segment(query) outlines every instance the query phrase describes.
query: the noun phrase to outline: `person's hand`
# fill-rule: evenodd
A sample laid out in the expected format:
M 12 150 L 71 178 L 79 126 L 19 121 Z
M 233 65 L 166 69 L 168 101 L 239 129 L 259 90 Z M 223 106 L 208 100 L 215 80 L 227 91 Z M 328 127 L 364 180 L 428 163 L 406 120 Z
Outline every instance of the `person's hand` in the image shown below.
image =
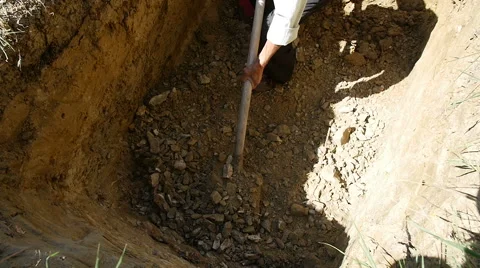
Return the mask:
M 248 65 L 244 68 L 244 72 L 242 78 L 242 82 L 248 81 L 252 84 L 252 89 L 255 89 L 260 83 L 262 79 L 264 68 L 260 63 L 258 59 L 253 63 L 254 64 Z

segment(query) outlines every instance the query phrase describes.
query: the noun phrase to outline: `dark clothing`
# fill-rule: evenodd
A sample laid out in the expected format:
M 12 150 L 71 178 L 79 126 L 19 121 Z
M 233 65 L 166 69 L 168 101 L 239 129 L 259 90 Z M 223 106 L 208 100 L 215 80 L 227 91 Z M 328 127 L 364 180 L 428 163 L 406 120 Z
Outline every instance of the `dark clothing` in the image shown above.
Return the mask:
M 264 72 L 267 77 L 278 83 L 286 83 L 291 79 L 296 62 L 296 51 L 291 43 L 280 48 L 271 59 L 267 65 Z M 260 51 L 263 47 L 267 40 L 267 33 L 274 16 L 274 4 L 273 0 L 266 0 L 265 6 L 264 21 L 262 26 L 262 30 L 260 42 Z M 325 4 L 328 0 L 307 0 L 307 3 L 302 15 L 300 22 L 301 25 L 308 16 Z M 254 6 L 255 4 L 256 0 L 250 0 Z M 289 0 L 282 0 L 287 1 Z

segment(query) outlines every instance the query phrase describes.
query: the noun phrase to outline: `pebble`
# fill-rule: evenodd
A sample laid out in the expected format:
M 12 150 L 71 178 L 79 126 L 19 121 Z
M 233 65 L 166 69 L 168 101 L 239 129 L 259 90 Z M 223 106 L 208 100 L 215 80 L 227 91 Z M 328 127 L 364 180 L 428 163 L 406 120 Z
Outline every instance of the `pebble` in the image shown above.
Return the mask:
M 261 225 L 267 232 L 271 232 L 271 221 L 267 219 L 265 220 L 263 220 L 261 224 Z
M 221 243 L 220 248 L 221 249 L 219 250 L 224 251 L 229 248 L 233 246 L 233 242 L 232 239 L 226 239 Z
M 160 140 L 156 137 L 151 132 L 147 132 L 147 136 L 148 142 L 150 146 L 150 152 L 154 154 L 156 154 L 160 153 L 161 149 L 160 148 Z
M 271 142 L 280 142 L 282 141 L 279 136 L 274 133 L 269 133 L 266 135 L 266 139 Z
M 140 106 L 137 110 L 136 115 L 141 117 L 144 116 L 147 110 L 146 106 L 144 105 Z
M 280 249 L 284 249 L 285 248 L 285 244 L 283 242 L 280 238 L 275 238 L 275 240 L 274 238 L 275 242 Z
M 281 137 L 285 137 L 291 134 L 291 130 L 289 126 L 284 124 L 282 124 L 276 127 L 276 133 Z
M 207 214 L 202 217 L 213 220 L 217 222 L 224 222 L 225 218 L 225 215 L 223 214 Z
M 333 138 L 334 143 L 337 145 L 343 145 L 349 142 L 350 140 L 350 136 L 355 130 L 355 128 L 353 127 L 344 127 L 336 132 Z
M 247 239 L 256 243 L 260 242 L 261 240 L 261 238 L 259 234 L 255 234 L 257 235 L 247 235 Z
M 181 171 L 185 170 L 187 166 L 184 160 L 182 159 L 178 160 L 176 160 L 174 164 L 174 168 Z
M 149 105 L 153 106 L 157 106 L 161 104 L 167 100 L 169 93 L 169 91 L 165 91 L 167 92 L 164 92 L 151 98 L 149 102 Z
M 223 237 L 230 237 L 232 232 L 233 226 L 231 222 L 226 222 L 223 227 L 222 233 Z
M 218 250 L 220 248 L 222 236 L 219 232 L 219 234 L 217 234 L 212 246 L 213 251 L 214 250 Z
M 211 81 L 211 79 L 207 76 L 203 74 L 199 74 L 198 77 L 198 81 L 201 85 L 205 85 L 210 83 Z
M 211 198 L 214 204 L 216 204 L 220 203 L 221 199 L 222 201 L 222 197 L 221 195 L 218 191 L 214 191 L 213 193 L 212 191 Z
M 150 178 L 151 180 L 151 184 L 153 188 L 157 187 L 159 183 L 160 175 L 159 173 L 154 173 L 152 174 L 151 174 Z
M 222 177 L 228 179 L 232 178 L 233 174 L 233 165 L 228 163 L 223 166 Z
M 309 209 L 299 204 L 292 204 L 291 208 L 290 210 L 292 215 L 297 216 L 307 216 L 309 212 Z

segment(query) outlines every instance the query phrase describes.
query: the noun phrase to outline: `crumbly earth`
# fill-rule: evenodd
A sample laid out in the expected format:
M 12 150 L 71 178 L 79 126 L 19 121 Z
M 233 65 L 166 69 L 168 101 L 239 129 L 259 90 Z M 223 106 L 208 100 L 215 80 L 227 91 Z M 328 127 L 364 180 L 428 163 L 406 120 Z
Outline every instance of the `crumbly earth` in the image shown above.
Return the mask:
M 270 92 L 253 92 L 245 153 L 245 175 L 235 172 L 233 178 L 224 178 L 223 166 L 228 164 L 233 150 L 241 84 L 238 80 L 248 49 L 250 24 L 241 22 L 233 1 L 226 1 L 220 8 L 217 20 L 204 23 L 187 53 L 186 60 L 165 82 L 150 92 L 144 106 L 138 108 L 135 121 L 131 126 L 130 144 L 137 164 L 136 178 L 142 186 L 131 203 L 143 215 L 148 215 L 153 223 L 166 232 L 175 232 L 177 238 L 193 246 L 204 256 L 208 256 L 229 267 L 240 265 L 253 265 L 269 267 L 314 267 L 338 267 L 344 256 L 329 245 L 345 250 L 348 238 L 338 221 L 344 221 L 353 199 L 363 195 L 366 184 L 360 179 L 381 146 L 382 131 L 389 116 L 384 107 L 385 103 L 377 104 L 376 100 L 382 92 L 406 77 L 418 59 L 436 21 L 434 16 L 429 10 L 409 11 L 371 5 L 364 10 L 358 7 L 349 11 L 352 3 L 332 2 L 310 18 L 302 28 L 297 45 L 297 67 L 292 81 L 284 85 L 277 85 Z

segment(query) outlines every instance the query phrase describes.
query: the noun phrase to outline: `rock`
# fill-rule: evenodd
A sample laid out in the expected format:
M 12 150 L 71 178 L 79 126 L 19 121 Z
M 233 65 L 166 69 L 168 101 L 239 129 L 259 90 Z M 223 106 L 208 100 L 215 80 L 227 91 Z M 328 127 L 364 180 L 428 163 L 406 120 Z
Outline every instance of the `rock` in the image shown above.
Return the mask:
M 259 243 L 257 242 L 261 241 L 261 238 L 259 234 L 255 234 L 257 235 L 247 235 L 247 239 L 254 242 L 255 243 Z
M 225 164 L 223 168 L 222 177 L 228 179 L 232 178 L 233 174 L 233 168 L 232 164 Z
M 152 174 L 151 174 L 150 178 L 151 180 L 151 184 L 153 188 L 157 187 L 159 183 L 160 175 L 159 173 L 154 173 Z
M 204 218 L 210 219 L 215 221 L 218 222 L 223 222 L 225 219 L 225 215 L 223 214 L 206 214 L 208 215 L 204 215 Z
M 255 231 L 255 229 L 253 225 L 252 225 L 245 227 L 242 231 L 245 233 L 254 233 Z
M 275 240 L 274 238 L 275 242 L 280 249 L 284 249 L 285 248 L 285 244 L 283 242 L 280 238 L 275 238 Z
M 149 105 L 153 106 L 157 106 L 161 104 L 167 100 L 169 93 L 169 91 L 165 91 L 167 92 L 164 92 L 151 98 L 149 102 Z
M 147 109 L 145 105 L 140 106 L 137 110 L 136 115 L 141 117 L 145 115 Z
M 199 74 L 198 77 L 198 81 L 201 85 L 205 85 L 210 83 L 211 81 L 211 79 L 207 76 L 203 74 Z
M 281 142 L 281 140 L 279 136 L 273 133 L 269 133 L 266 135 L 266 139 L 271 142 Z
M 245 238 L 242 233 L 239 232 L 235 230 L 232 231 L 232 236 L 234 240 L 238 242 L 240 244 L 244 244 L 245 242 Z
M 366 64 L 367 62 L 364 56 L 361 54 L 357 52 L 353 52 L 352 54 L 349 54 L 345 56 L 345 60 L 346 60 L 351 64 L 357 66 L 362 66 Z
M 274 154 L 273 151 L 268 151 L 266 155 L 266 158 L 269 159 L 270 159 L 274 158 Z
M 280 137 L 285 137 L 291 134 L 291 130 L 289 126 L 284 124 L 282 124 L 278 126 L 277 125 L 276 132 Z
M 223 227 L 222 233 L 223 237 L 230 237 L 233 227 L 232 223 L 230 222 L 226 222 Z
M 309 209 L 299 204 L 292 204 L 291 209 L 291 214 L 295 216 L 308 216 L 309 210 Z
M 286 223 L 282 220 L 278 220 L 278 222 L 277 226 L 280 231 L 284 231 L 286 227 Z
M 160 153 L 161 149 L 160 148 L 160 140 L 156 137 L 151 132 L 147 132 L 147 136 L 148 142 L 150 146 L 150 152 L 154 154 L 156 154 Z
M 225 126 L 221 128 L 223 129 L 221 130 L 223 134 L 231 134 L 233 131 L 231 127 L 229 126 Z
M 271 221 L 267 219 L 265 220 L 263 220 L 261 224 L 261 225 L 267 232 L 271 232 Z
M 343 145 L 349 142 L 351 133 L 352 133 L 356 130 L 355 129 L 354 127 L 345 127 L 343 128 L 338 130 L 335 134 L 333 138 L 333 142 L 337 145 Z
M 233 242 L 232 239 L 226 239 L 221 243 L 220 248 L 221 249 L 219 250 L 224 251 L 229 248 L 233 246 Z
M 226 186 L 226 191 L 228 195 L 234 197 L 232 196 L 236 196 L 237 190 L 237 185 L 233 183 L 228 182 Z
M 221 199 L 222 201 L 222 197 L 221 195 L 218 191 L 214 191 L 213 193 L 212 191 L 211 198 L 214 204 L 216 204 L 220 203 Z
M 185 170 L 187 166 L 184 160 L 182 159 L 178 160 L 176 160 L 174 164 L 174 168 L 181 171 Z
M 212 247 L 213 250 L 218 250 L 220 248 L 222 236 L 219 232 L 219 234 L 217 234 L 213 244 Z

